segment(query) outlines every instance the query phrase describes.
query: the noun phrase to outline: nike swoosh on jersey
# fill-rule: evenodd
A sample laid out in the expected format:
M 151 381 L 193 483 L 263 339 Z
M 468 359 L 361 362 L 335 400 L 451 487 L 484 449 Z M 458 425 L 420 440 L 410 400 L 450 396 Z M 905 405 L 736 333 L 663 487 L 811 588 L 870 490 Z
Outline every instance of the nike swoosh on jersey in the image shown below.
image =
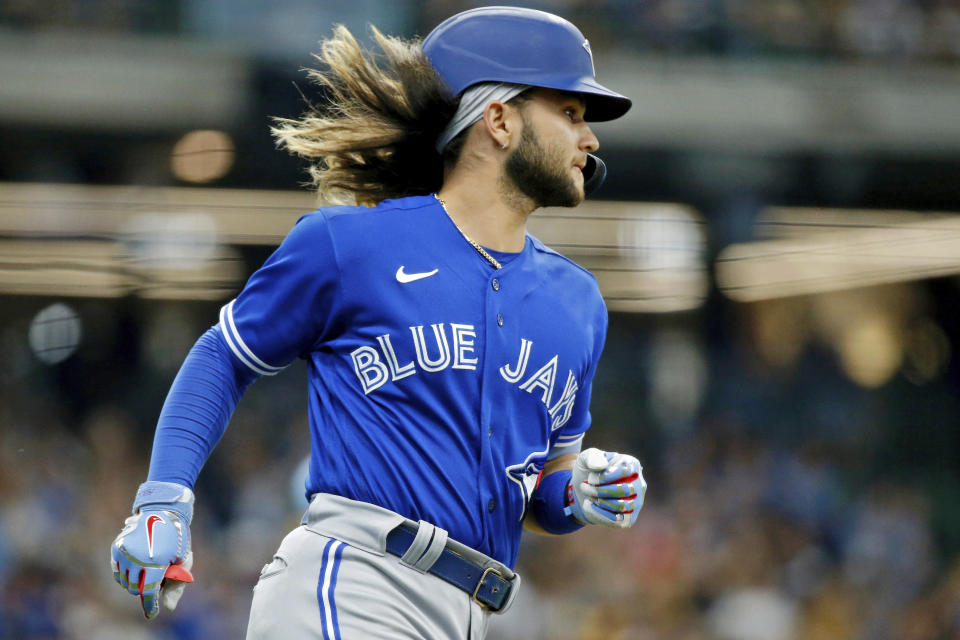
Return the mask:
M 407 283 L 411 282 L 432 276 L 438 272 L 436 268 L 429 272 L 409 273 L 404 273 L 404 265 L 401 265 L 396 273 L 396 278 L 399 283 Z

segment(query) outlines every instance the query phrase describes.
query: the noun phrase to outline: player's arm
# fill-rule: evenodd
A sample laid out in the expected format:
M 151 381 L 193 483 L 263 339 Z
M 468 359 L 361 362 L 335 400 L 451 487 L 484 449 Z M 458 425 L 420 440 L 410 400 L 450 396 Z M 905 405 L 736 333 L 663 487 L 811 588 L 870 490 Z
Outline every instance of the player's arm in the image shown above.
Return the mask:
M 203 464 L 222 435 L 237 403 L 257 375 L 236 362 L 225 345 L 219 324 L 202 335 L 187 356 L 169 391 L 159 418 L 147 481 L 141 485 L 134 500 L 133 513 L 111 546 L 111 566 L 115 581 L 133 595 L 138 596 L 144 614 L 148 619 L 157 616 L 161 604 L 172 610 L 177 605 L 185 584 L 193 581 L 190 527 L 193 511 L 193 486 Z
M 550 477 L 554 474 L 559 472 L 563 476 L 567 476 L 572 473 L 576 461 L 577 455 L 576 451 L 569 453 L 564 453 L 552 458 L 548 459 L 538 479 L 537 486 L 534 490 L 533 495 L 537 498 L 541 497 L 539 490 L 540 486 L 545 480 L 549 483 L 551 482 Z M 545 529 L 539 522 L 535 511 L 531 511 L 531 516 L 524 519 L 524 528 L 529 531 L 540 534 L 549 535 L 555 535 Z M 579 450 L 579 442 L 577 448 Z
M 572 532 L 587 524 L 594 524 L 616 528 L 627 528 L 633 525 L 642 506 L 646 490 L 646 483 L 642 475 L 642 467 L 637 459 L 630 455 L 603 451 L 593 448 L 581 451 L 579 439 L 573 452 L 573 447 L 560 448 L 554 447 L 531 496 L 530 515 L 524 523 L 526 529 L 537 533 L 560 534 Z
M 582 380 L 580 392 L 571 412 L 561 417 L 543 470 L 532 493 L 525 527 L 529 530 L 557 534 L 570 533 L 589 523 L 622 529 L 633 525 L 643 502 L 646 486 L 639 461 L 633 456 L 594 449 L 581 450 L 582 438 L 592 422 L 589 410 L 593 379 L 605 340 L 608 324 L 607 310 L 597 290 L 596 314 L 591 324 L 592 332 L 593 357 Z
M 111 546 L 111 567 L 116 581 L 131 594 L 139 596 L 144 615 L 151 619 L 159 613 L 161 603 L 171 610 L 179 598 L 184 582 L 193 580 L 188 571 L 192 562 L 189 530 L 193 509 L 193 485 L 204 463 L 220 439 L 235 408 L 248 386 L 260 376 L 277 373 L 297 356 L 307 352 L 316 340 L 330 311 L 339 273 L 325 216 L 318 214 L 303 217 L 268 261 L 252 275 L 240 295 L 221 310 L 220 322 L 199 339 L 188 355 L 170 389 L 159 418 L 147 481 L 142 484 L 134 501 L 133 514 Z

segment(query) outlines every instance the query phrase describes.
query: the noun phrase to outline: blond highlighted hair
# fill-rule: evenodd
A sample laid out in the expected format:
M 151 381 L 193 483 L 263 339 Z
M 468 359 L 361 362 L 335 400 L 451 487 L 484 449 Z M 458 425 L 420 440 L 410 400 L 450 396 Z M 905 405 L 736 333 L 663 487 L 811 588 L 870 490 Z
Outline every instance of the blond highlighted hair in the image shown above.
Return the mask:
M 340 25 L 335 28 L 333 37 L 322 42 L 321 53 L 313 55 L 325 66 L 322 70 L 306 69 L 309 79 L 320 86 L 325 95 L 323 102 L 316 104 L 308 102 L 308 111 L 299 119 L 275 118 L 271 131 L 278 145 L 310 162 L 311 183 L 323 202 L 373 205 L 385 199 L 427 194 L 440 188 L 443 177 L 443 159 L 434 148 L 435 141 L 455 112 L 457 104 L 421 49 L 419 41 L 386 36 L 373 27 L 372 34 L 383 53 L 375 54 L 362 48 L 346 28 Z

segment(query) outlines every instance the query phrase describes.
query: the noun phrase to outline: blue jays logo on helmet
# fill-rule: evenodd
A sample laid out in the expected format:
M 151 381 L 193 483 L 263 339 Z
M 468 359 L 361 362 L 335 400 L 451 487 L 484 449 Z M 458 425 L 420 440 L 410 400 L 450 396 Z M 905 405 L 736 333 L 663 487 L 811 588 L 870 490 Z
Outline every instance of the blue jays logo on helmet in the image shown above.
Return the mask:
M 438 25 L 423 41 L 423 50 L 434 67 L 456 96 L 472 85 L 483 82 L 503 82 L 577 92 L 586 99 L 586 121 L 612 120 L 625 114 L 632 104 L 630 99 L 603 86 L 596 81 L 592 54 L 589 43 L 582 33 L 569 21 L 547 12 L 524 8 L 495 6 L 472 9 L 455 15 Z
M 583 46 L 590 56 L 591 62 L 592 75 L 594 76 L 596 75 L 595 68 L 593 60 L 593 56 L 589 41 L 589 40 L 585 39 L 582 46 Z

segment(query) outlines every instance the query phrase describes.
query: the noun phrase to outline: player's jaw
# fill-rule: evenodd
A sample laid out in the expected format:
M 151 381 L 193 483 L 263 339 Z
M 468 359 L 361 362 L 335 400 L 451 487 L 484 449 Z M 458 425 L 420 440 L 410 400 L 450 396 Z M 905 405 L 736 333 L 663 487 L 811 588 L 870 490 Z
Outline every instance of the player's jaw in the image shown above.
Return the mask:
M 564 207 L 575 207 L 584 200 L 584 182 L 582 170 L 587 160 L 581 152 L 571 160 L 569 152 L 564 151 L 559 144 L 554 144 L 549 141 L 545 143 L 530 121 L 524 116 L 524 124 L 519 144 L 510 153 L 506 160 L 504 169 L 506 177 L 513 187 L 534 201 L 537 207 L 559 206 Z

